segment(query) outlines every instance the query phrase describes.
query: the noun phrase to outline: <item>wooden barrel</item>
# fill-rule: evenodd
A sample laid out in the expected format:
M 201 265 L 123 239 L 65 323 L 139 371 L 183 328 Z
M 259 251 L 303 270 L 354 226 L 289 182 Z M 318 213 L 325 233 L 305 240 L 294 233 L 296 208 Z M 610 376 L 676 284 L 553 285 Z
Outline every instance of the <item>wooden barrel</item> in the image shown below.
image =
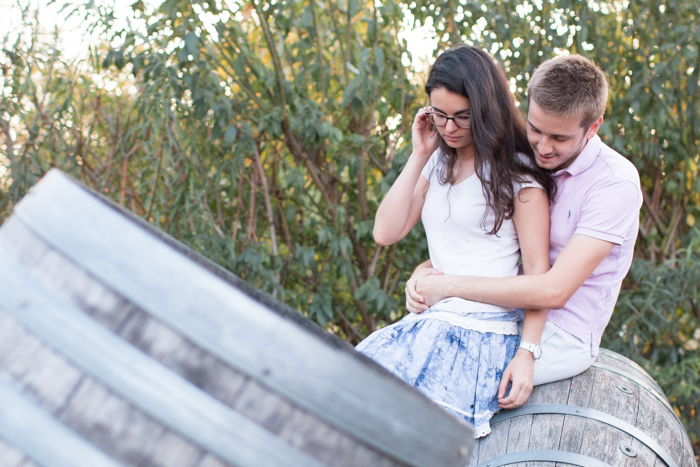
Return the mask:
M 466 462 L 474 431 L 407 385 L 291 309 L 255 289 L 170 238 L 53 170 L 21 201 L 0 231 L 0 466 L 90 467 L 109 466 L 217 467 L 336 466 L 461 466 Z
M 525 405 L 517 409 L 499 412 L 492 420 L 492 433 L 475 443 L 468 466 L 491 467 L 510 465 L 526 465 L 549 466 L 573 465 L 586 467 L 611 466 L 697 467 L 692 447 L 686 432 L 669 402 L 655 381 L 636 363 L 620 355 L 605 349 L 600 349 L 599 355 L 590 369 L 572 378 L 536 387 Z

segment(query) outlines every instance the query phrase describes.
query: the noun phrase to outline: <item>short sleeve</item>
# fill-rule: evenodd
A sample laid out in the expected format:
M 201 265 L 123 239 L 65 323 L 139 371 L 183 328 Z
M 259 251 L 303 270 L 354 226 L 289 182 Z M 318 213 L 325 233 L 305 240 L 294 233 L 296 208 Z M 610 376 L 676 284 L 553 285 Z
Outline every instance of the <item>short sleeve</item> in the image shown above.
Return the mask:
M 440 159 L 440 153 L 439 149 L 433 153 L 428 162 L 420 173 L 429 181 L 434 170 L 438 164 Z
M 529 176 L 526 176 L 526 181 L 522 182 L 514 182 L 513 187 L 514 185 L 514 193 L 516 194 L 524 188 L 530 188 L 532 187 L 537 188 L 544 189 L 541 184 L 536 181 Z
M 585 197 L 582 204 L 581 218 L 575 232 L 621 245 L 631 234 L 636 235 L 639 223 L 639 214 L 642 202 L 642 198 L 640 190 L 635 184 L 628 180 L 619 180 L 613 183 L 591 190 Z
M 524 175 L 525 181 L 523 182 L 514 182 L 514 193 L 516 194 L 524 188 L 528 188 L 532 187 L 539 188 L 544 190 L 541 184 L 540 184 L 529 175 Z M 517 158 L 524 164 L 529 167 L 533 167 L 533 165 L 526 155 L 522 153 L 517 153 Z

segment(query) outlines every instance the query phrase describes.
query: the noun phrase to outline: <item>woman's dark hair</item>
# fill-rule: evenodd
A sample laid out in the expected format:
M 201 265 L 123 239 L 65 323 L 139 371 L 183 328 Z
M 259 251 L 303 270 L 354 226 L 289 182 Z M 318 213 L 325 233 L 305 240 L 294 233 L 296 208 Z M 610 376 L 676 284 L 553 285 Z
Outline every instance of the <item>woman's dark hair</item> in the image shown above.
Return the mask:
M 471 129 L 475 146 L 475 172 L 481 182 L 487 205 L 495 214 L 494 225 L 488 234 L 497 234 L 504 220 L 513 218 L 515 203 L 515 192 L 514 183 L 522 183 L 534 178 L 545 190 L 551 203 L 557 188 L 550 174 L 537 166 L 534 156 L 526 135 L 525 123 L 517 108 L 504 73 L 491 56 L 480 49 L 462 44 L 448 49 L 438 57 L 429 74 L 425 89 L 428 96 L 434 90 L 443 88 L 450 92 L 467 97 L 470 102 Z M 455 179 L 454 168 L 458 158 L 457 150 L 448 146 L 441 137 L 440 149 L 444 169 L 440 175 L 440 184 L 453 183 Z

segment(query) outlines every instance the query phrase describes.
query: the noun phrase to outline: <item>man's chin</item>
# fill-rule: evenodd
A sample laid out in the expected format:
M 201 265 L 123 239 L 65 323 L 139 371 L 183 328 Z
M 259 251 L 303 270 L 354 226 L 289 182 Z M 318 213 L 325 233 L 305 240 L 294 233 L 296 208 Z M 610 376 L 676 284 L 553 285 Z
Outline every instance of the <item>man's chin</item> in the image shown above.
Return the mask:
M 548 157 L 544 157 L 538 154 L 537 154 L 535 158 L 536 163 L 539 167 L 550 170 L 556 168 L 558 161 L 558 157 L 556 156 Z

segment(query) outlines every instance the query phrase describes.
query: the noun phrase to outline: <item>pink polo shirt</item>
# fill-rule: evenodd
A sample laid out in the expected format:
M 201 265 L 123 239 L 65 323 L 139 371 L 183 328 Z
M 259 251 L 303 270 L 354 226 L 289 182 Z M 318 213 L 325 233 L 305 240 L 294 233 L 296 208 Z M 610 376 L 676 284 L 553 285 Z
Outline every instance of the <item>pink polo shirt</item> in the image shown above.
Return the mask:
M 637 237 L 642 196 L 638 172 L 631 162 L 604 144 L 597 135 L 590 139 L 580 154 L 569 167 L 553 174 L 557 184 L 558 192 L 551 207 L 550 252 L 550 262 L 554 262 L 574 233 L 604 240 L 615 244 L 614 248 L 561 310 L 550 310 L 548 320 L 585 342 L 591 341 L 592 356 L 596 355 L 603 332 L 610 319 L 620 290 L 621 284 L 631 265 L 635 241 Z

